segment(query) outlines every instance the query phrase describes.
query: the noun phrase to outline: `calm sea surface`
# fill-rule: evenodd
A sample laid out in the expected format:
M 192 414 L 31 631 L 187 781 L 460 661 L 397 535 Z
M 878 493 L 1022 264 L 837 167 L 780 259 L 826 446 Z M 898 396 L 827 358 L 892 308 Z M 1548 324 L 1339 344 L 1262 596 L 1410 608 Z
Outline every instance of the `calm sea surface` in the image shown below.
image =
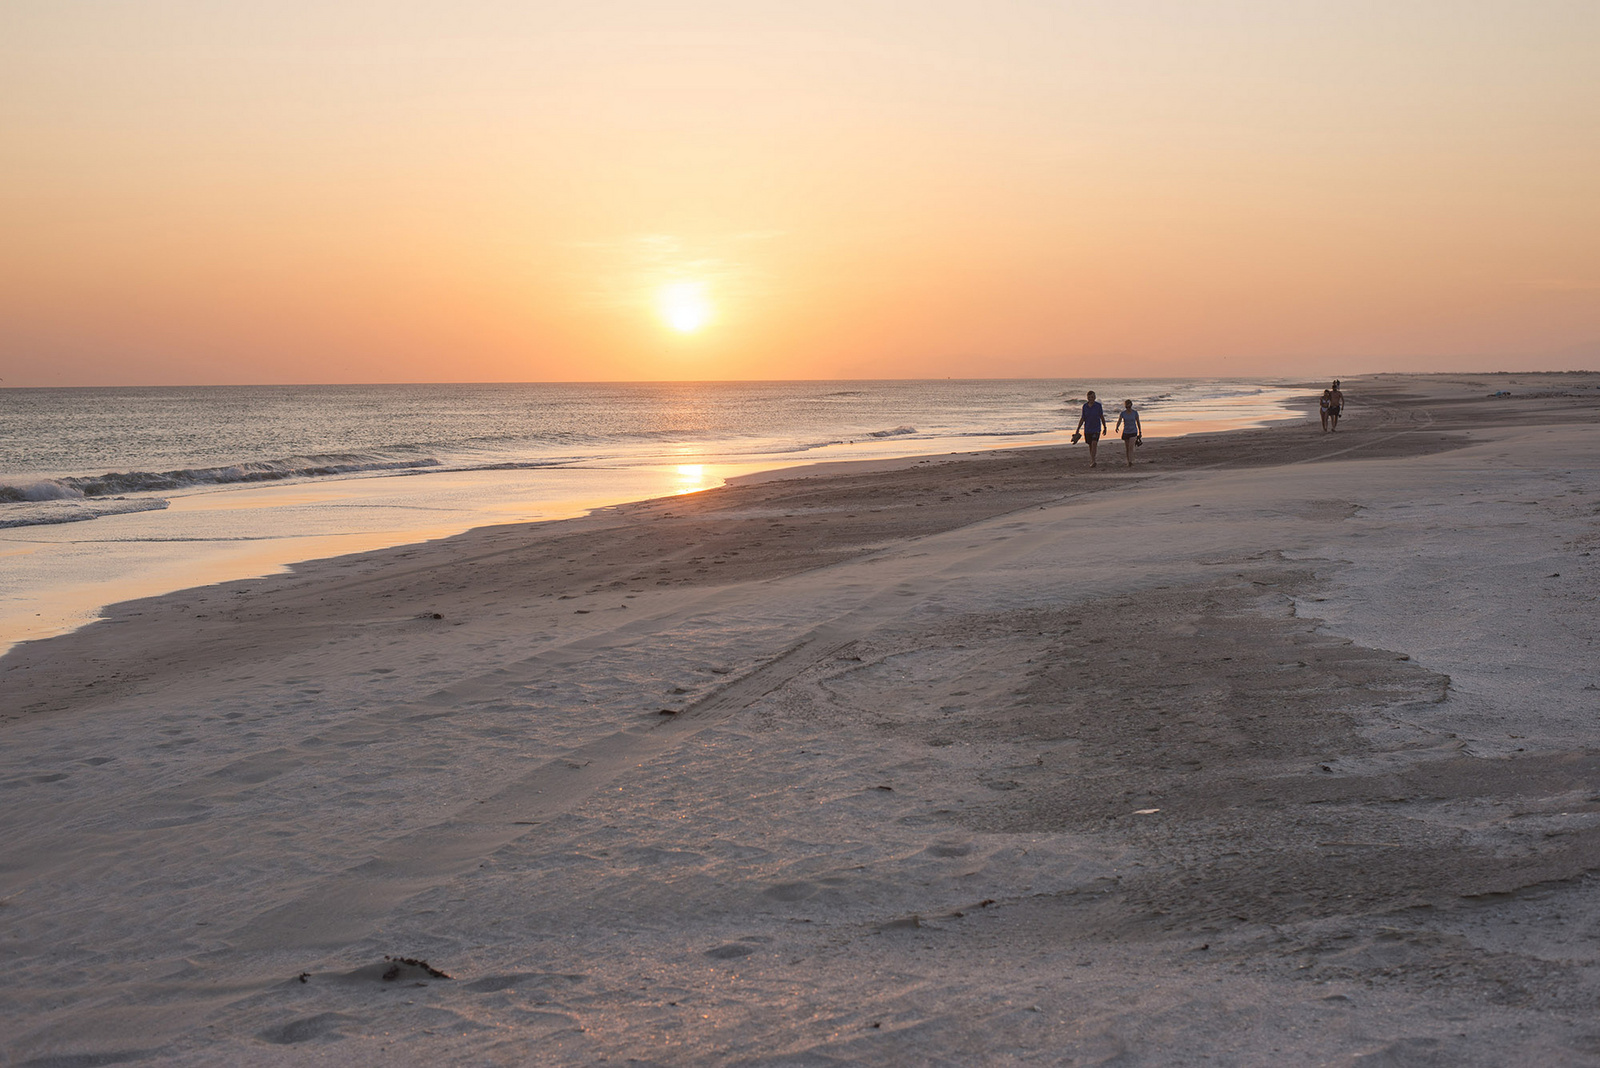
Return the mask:
M 483 524 L 578 515 L 593 507 L 707 488 L 732 475 L 814 462 L 962 452 L 1065 441 L 1086 389 L 1096 389 L 1109 410 L 1132 397 L 1151 436 L 1169 436 L 1298 417 L 1290 402 L 1305 392 L 1285 385 L 1212 379 L 1148 381 L 949 381 L 315 386 L 0 389 L 0 645 L 76 627 L 113 601 L 270 572 L 297 561 L 440 537 Z

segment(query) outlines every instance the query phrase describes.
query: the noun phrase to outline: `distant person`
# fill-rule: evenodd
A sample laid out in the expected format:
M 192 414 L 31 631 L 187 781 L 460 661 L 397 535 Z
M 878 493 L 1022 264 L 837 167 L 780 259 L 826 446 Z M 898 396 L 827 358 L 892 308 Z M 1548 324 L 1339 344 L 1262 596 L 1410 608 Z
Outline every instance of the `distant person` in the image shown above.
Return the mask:
M 1136 445 L 1142 444 L 1139 413 L 1134 409 L 1132 400 L 1128 399 L 1124 401 L 1124 409 L 1119 413 L 1116 426 L 1120 433 L 1125 446 L 1127 466 L 1134 467 L 1134 450 Z
M 1344 404 L 1344 396 L 1340 389 L 1340 384 L 1339 380 L 1334 380 L 1330 392 L 1330 402 L 1328 413 L 1331 432 L 1336 432 Z
M 1080 431 L 1087 444 L 1091 460 L 1091 467 L 1097 466 L 1097 451 L 1099 438 L 1106 426 L 1106 419 L 1102 405 L 1098 402 L 1094 391 L 1089 391 L 1074 436 L 1074 441 Z
M 1320 400 L 1320 418 L 1323 433 L 1329 432 L 1330 411 L 1332 406 L 1332 399 L 1333 393 L 1332 389 L 1325 389 Z

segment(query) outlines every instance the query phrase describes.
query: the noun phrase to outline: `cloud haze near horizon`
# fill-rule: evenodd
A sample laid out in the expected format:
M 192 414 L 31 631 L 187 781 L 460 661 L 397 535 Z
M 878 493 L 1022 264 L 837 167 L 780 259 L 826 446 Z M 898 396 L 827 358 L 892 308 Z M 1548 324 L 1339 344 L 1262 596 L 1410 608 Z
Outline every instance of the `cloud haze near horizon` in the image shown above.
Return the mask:
M 1600 7 L 1586 2 L 1134 2 L 1073 4 L 874 0 L 522 3 L 159 0 L 119 5 L 11 0 L 0 12 L 0 371 L 8 386 L 181 383 L 1230 375 L 1316 375 L 1388 370 L 1561 369 L 1600 364 Z M 689 331 L 662 321 L 660 295 L 676 284 L 704 294 L 710 312 Z

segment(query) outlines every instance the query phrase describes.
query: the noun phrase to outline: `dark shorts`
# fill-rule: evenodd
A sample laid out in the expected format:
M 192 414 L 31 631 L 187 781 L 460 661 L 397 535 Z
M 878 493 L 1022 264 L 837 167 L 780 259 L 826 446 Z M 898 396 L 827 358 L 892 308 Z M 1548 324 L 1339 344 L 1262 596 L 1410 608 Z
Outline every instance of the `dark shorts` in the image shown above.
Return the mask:
M 1126 441 L 1135 439 L 1138 435 L 1135 433 L 1122 433 L 1122 440 Z
M 1101 435 L 1098 431 L 1093 432 L 1085 431 L 1084 436 L 1086 442 L 1098 442 Z
M 1338 406 L 1331 406 L 1328 410 L 1328 415 L 1338 417 L 1341 413 L 1341 408 Z

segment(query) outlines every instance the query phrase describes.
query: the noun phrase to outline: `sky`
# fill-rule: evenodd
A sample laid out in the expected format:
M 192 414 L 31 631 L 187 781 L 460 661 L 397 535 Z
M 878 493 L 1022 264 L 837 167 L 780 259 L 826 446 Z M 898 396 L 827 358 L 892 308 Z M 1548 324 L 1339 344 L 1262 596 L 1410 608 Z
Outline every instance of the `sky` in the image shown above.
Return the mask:
M 1378 371 L 1600 368 L 1600 4 L 1592 0 L 1106 0 L 656 0 L 3 0 L 0 20 L 0 385 L 1221 375 L 1319 378 Z

